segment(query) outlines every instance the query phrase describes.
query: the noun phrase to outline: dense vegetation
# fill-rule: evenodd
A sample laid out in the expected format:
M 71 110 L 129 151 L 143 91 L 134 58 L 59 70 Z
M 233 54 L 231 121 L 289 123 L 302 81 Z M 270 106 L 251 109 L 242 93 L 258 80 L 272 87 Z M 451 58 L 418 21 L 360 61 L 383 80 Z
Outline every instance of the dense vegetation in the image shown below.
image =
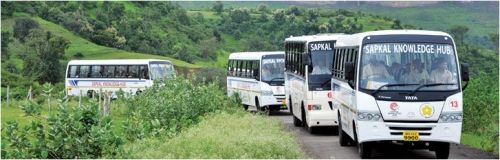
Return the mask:
M 120 94 L 118 100 L 114 101 L 114 105 L 109 116 L 105 114 L 96 99 L 88 99 L 84 101 L 81 107 L 65 97 L 62 93 L 56 94 L 58 107 L 47 113 L 47 107 L 43 102 L 29 101 L 24 101 L 18 106 L 10 106 L 1 110 L 8 112 L 20 106 L 23 114 L 14 115 L 29 117 L 21 122 L 19 118 L 13 117 L 3 124 L 2 131 L 2 158 L 106 158 L 138 156 L 139 151 L 144 151 L 145 147 L 134 147 L 152 140 L 157 145 L 166 146 L 162 143 L 171 143 L 175 144 L 179 141 L 189 141 L 193 139 L 185 137 L 191 135 L 182 132 L 202 121 L 207 120 L 199 126 L 214 122 L 230 121 L 223 128 L 228 130 L 215 129 L 222 126 L 215 124 L 210 132 L 214 137 L 229 131 L 239 131 L 233 133 L 246 133 L 248 137 L 260 139 L 268 139 L 268 141 L 256 141 L 244 144 L 234 144 L 228 143 L 239 141 L 244 134 L 222 137 L 227 140 L 226 145 L 220 146 L 240 152 L 244 151 L 249 153 L 243 155 L 233 154 L 223 154 L 217 150 L 209 151 L 202 151 L 209 157 L 215 158 L 260 157 L 264 158 L 277 157 L 302 157 L 303 155 L 294 139 L 291 135 L 284 132 L 277 120 L 272 120 L 259 115 L 249 115 L 241 110 L 240 101 L 236 96 L 229 97 L 214 83 L 194 85 L 191 81 L 182 78 L 178 78 L 161 84 L 159 83 L 135 97 L 127 98 Z M 187 158 L 195 155 L 184 155 L 191 150 L 181 147 L 174 150 L 169 150 L 170 156 Z M 259 131 L 260 135 L 248 134 Z M 253 120 L 251 124 L 245 120 Z M 186 133 L 197 131 L 192 129 Z M 206 141 L 202 139 L 194 143 Z M 190 147 L 199 147 L 197 144 Z M 199 157 L 204 156 L 200 152 Z M 208 117 L 219 117 L 214 119 Z M 148 152 L 153 152 L 150 148 Z
M 215 2 L 203 9 L 186 10 L 172 2 L 2 2 L 2 95 L 5 95 L 5 87 L 10 86 L 11 97 L 18 99 L 25 97 L 28 88 L 32 87 L 36 96 L 42 93 L 40 83 L 49 82 L 62 90 L 61 82 L 66 61 L 72 59 L 146 58 L 172 59 L 175 65 L 186 67 L 211 66 L 216 68 L 202 70 L 195 79 L 202 85 L 206 81 L 219 80 L 219 84 L 223 87 L 225 78 L 215 79 L 215 75 L 224 75 L 223 67 L 226 63 L 228 53 L 237 51 L 282 50 L 283 41 L 286 37 L 300 35 L 335 32 L 352 33 L 371 30 L 412 28 L 429 29 L 424 25 L 412 25 L 407 21 L 376 15 L 339 9 L 323 8 L 305 8 L 296 6 L 259 4 L 249 7 L 228 7 L 223 3 Z M 468 62 L 471 66 L 472 79 L 464 94 L 464 133 L 479 137 L 482 148 L 489 151 L 498 151 L 498 55 L 498 33 L 483 35 L 477 43 L 468 43 L 477 38 L 476 27 L 457 24 L 440 30 L 450 33 L 455 37 L 460 62 Z M 139 139 L 166 129 L 157 125 L 175 128 L 169 120 L 156 119 L 168 113 L 161 112 L 153 113 L 131 110 L 137 115 L 148 117 L 151 119 L 131 119 L 125 123 L 135 130 L 128 134 L 128 140 Z M 152 91 L 144 95 L 165 94 L 158 91 Z M 143 123 L 151 123 L 140 127 L 133 127 Z M 182 125 L 196 124 L 197 120 Z M 158 105 L 165 102 L 157 101 Z M 174 57 L 182 61 L 167 57 Z M 209 103 L 195 100 L 200 103 Z

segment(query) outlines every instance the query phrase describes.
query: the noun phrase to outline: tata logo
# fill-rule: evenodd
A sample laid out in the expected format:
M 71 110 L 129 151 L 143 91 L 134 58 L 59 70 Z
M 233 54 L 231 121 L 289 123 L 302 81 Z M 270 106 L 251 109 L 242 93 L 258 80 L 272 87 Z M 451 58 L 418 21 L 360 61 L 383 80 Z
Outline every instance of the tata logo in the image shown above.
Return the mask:
M 419 99 L 415 96 L 405 96 L 405 99 L 408 100 L 417 100 Z

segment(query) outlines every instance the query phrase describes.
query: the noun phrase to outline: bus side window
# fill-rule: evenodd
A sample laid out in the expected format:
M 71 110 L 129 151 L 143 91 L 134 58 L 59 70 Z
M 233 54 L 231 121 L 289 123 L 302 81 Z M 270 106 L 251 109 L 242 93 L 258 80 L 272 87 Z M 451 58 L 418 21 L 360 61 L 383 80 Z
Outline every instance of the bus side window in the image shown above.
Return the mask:
M 149 79 L 148 69 L 146 65 L 142 65 L 139 67 L 140 73 L 140 78 L 143 79 Z
M 118 78 L 124 78 L 128 77 L 126 75 L 126 71 L 127 67 L 125 66 L 117 66 L 115 70 L 115 77 Z
M 91 67 L 91 76 L 89 77 L 94 78 L 101 78 L 102 76 L 102 69 L 101 71 L 102 67 L 100 66 L 94 65 L 92 66 Z
M 109 65 L 110 66 L 105 66 L 104 69 L 104 73 L 103 77 L 110 78 L 115 78 L 114 71 L 115 73 L 115 66 Z
M 128 78 L 139 78 L 138 73 L 138 66 L 136 65 L 129 65 L 128 68 Z
M 79 77 L 82 78 L 89 78 L 90 72 L 90 66 L 80 66 L 80 70 L 79 74 L 80 72 Z
M 77 78 L 78 75 L 77 72 L 79 66 L 71 65 L 73 66 L 70 66 L 68 73 L 68 78 Z

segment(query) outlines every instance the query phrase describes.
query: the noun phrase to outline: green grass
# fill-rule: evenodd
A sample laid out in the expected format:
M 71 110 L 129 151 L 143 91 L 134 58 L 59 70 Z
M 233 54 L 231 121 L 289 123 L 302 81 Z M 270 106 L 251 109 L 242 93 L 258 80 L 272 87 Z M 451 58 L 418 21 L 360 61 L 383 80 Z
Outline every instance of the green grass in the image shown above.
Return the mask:
M 496 150 L 495 148 L 491 146 L 491 143 L 499 143 L 497 142 L 492 140 L 484 137 L 478 136 L 474 135 L 476 134 L 466 133 L 462 133 L 461 140 L 461 144 L 463 144 L 471 147 L 480 149 L 485 151 L 492 152 L 496 153 L 498 156 L 499 152 L 497 148 Z
M 87 40 L 77 35 L 57 24 L 50 22 L 38 17 L 30 17 L 39 23 L 42 29 L 49 31 L 56 35 L 61 36 L 65 38 L 71 42 L 71 43 L 68 49 L 66 49 L 66 55 L 71 59 L 74 54 L 80 52 L 84 55 L 84 59 L 157 59 L 170 60 L 174 65 L 178 67 L 191 68 L 200 68 L 200 66 L 183 61 L 168 57 L 156 55 L 140 53 L 126 51 L 114 48 L 102 46 L 98 45 Z M 7 30 L 12 33 L 14 22 L 14 18 L 10 18 L 8 19 L 2 19 L 2 30 Z M 19 48 L 23 46 L 19 43 L 15 44 L 15 43 L 11 45 L 10 44 L 9 49 L 11 49 L 11 54 L 20 54 Z M 14 63 L 18 64 L 19 60 Z M 19 16 L 25 16 L 23 15 L 18 15 Z
M 268 159 L 285 158 L 304 158 L 304 154 L 292 134 L 284 131 L 283 126 L 280 121 L 259 115 L 253 115 L 246 112 L 237 112 L 232 114 L 226 113 L 219 113 L 207 116 L 202 122 L 197 125 L 182 132 L 178 135 L 169 140 L 147 139 L 130 145 L 126 148 L 131 150 L 131 158 L 221 158 L 225 159 L 230 158 L 264 158 Z

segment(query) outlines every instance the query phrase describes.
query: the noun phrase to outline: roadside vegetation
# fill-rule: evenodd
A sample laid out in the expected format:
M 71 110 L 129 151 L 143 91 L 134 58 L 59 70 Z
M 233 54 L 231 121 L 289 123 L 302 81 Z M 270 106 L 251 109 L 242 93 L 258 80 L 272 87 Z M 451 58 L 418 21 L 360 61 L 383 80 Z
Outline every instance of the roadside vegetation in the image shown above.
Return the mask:
M 134 157 L 167 158 L 298 158 L 303 156 L 298 144 L 290 133 L 285 132 L 280 121 L 260 115 L 251 115 L 243 111 L 237 96 L 227 97 L 224 90 L 214 83 L 194 85 L 191 81 L 181 77 L 163 83 L 159 83 L 138 95 L 131 97 L 121 94 L 118 99 L 114 101 L 109 115 L 105 114 L 99 104 L 97 99 L 84 99 L 80 108 L 76 97 L 68 98 L 61 93 L 54 94 L 58 100 L 52 104 L 52 110 L 48 112 L 47 102 L 31 100 L 12 102 L 9 107 L 2 108 L 2 158 L 129 158 Z M 193 139 L 193 135 L 204 135 Z M 203 147 L 213 148 L 215 150 L 207 150 Z M 158 148 L 169 152 L 159 152 Z M 156 147 L 152 147 L 150 143 L 154 143 Z M 169 148 L 177 145 L 176 149 Z M 184 147 L 184 143 L 190 143 Z

